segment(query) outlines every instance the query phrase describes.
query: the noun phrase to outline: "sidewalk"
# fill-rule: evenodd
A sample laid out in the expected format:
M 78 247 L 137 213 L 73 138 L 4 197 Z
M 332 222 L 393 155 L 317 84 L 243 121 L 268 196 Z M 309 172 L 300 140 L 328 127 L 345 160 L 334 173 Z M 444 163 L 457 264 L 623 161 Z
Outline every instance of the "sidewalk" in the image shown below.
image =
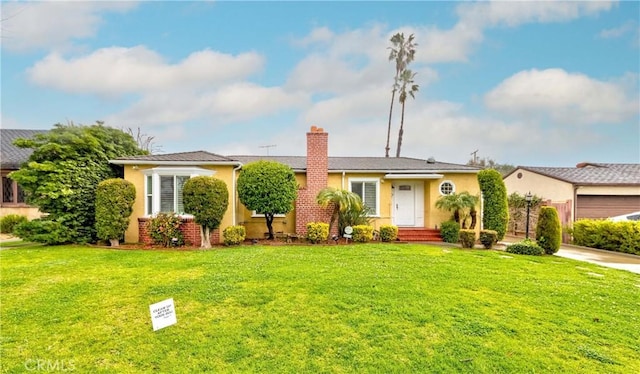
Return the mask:
M 635 273 L 640 274 L 640 256 L 629 254 L 590 248 L 566 244 L 562 244 L 559 250 L 555 255 L 560 257 L 583 261 L 607 267 L 630 271 Z M 523 238 L 507 236 L 503 242 L 505 244 L 510 244 L 522 240 Z

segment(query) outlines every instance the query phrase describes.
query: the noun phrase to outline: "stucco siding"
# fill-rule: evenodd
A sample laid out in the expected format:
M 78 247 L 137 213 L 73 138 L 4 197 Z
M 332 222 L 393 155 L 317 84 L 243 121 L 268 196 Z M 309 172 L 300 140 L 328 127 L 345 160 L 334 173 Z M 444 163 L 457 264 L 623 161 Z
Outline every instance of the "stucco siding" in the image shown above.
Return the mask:
M 507 189 L 507 194 L 517 193 L 521 195 L 531 192 L 545 200 L 550 200 L 553 202 L 563 202 L 569 200 L 573 200 L 573 184 L 559 180 L 521 169 L 518 169 L 503 180 Z

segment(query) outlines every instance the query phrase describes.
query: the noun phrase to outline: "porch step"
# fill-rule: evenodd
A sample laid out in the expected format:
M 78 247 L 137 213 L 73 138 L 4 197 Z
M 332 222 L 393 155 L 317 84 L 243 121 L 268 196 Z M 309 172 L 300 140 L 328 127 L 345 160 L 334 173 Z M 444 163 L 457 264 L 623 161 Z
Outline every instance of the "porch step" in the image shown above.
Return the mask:
M 421 241 L 432 241 L 439 242 L 443 241 L 439 229 L 415 228 L 406 228 L 400 227 L 398 230 L 398 239 L 401 241 L 408 241 L 412 242 Z

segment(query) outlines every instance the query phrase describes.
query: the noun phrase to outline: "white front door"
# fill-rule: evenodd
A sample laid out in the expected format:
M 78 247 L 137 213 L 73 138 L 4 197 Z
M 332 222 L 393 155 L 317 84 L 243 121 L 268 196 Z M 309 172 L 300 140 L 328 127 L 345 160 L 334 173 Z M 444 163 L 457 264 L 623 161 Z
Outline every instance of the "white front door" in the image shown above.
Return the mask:
M 394 221 L 396 226 L 416 226 L 416 187 L 414 182 L 394 182 Z

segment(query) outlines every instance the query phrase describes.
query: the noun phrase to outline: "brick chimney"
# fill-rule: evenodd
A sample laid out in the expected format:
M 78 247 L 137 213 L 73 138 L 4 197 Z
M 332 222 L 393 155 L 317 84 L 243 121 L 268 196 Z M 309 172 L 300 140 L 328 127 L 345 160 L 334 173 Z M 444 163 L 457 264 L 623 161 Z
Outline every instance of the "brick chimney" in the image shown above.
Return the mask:
M 328 223 L 330 219 L 330 210 L 319 207 L 315 200 L 319 191 L 328 186 L 328 134 L 321 128 L 313 126 L 307 134 L 306 176 L 306 186 L 300 189 L 298 195 L 296 202 L 296 234 L 307 234 L 306 225 L 310 222 L 324 222 Z

